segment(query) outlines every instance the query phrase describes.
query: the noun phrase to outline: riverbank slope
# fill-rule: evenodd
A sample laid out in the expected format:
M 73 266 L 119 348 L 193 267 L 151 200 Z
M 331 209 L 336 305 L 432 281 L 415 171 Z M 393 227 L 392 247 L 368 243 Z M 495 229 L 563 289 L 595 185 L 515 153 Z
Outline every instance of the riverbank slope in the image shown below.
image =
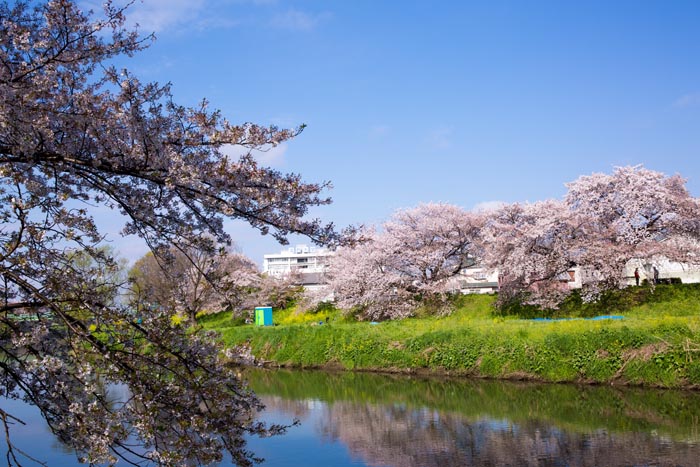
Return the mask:
M 567 316 L 544 320 L 498 316 L 493 307 L 494 296 L 464 296 L 452 315 L 441 317 L 421 317 L 381 323 L 353 322 L 334 314 L 323 313 L 303 316 L 277 313 L 275 326 L 265 327 L 239 324 L 225 314 L 208 317 L 202 323 L 205 327 L 217 330 L 227 347 L 246 346 L 257 360 L 269 365 L 393 372 L 449 374 L 486 378 L 608 384 L 627 384 L 660 387 L 700 388 L 700 285 L 660 285 L 652 293 L 639 288 L 636 301 L 618 300 L 607 309 L 580 306 L 567 308 Z M 580 317 L 589 314 L 611 315 L 615 318 L 592 319 Z

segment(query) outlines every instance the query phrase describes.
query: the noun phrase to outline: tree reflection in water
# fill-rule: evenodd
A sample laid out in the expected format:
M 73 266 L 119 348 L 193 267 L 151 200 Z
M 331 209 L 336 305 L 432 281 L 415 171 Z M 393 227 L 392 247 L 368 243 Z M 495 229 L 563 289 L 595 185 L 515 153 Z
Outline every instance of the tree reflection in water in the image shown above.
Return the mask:
M 371 375 L 355 375 L 302 372 L 271 372 L 251 376 L 251 384 L 269 408 L 301 419 L 303 424 L 313 418 L 318 435 L 328 440 L 342 442 L 354 457 L 371 466 L 432 467 L 473 466 L 700 466 L 700 434 L 698 428 L 700 394 L 692 392 L 522 384 L 491 382 L 425 380 Z M 420 401 L 415 395 L 425 393 L 425 401 Z M 510 415 L 507 407 L 518 407 Z

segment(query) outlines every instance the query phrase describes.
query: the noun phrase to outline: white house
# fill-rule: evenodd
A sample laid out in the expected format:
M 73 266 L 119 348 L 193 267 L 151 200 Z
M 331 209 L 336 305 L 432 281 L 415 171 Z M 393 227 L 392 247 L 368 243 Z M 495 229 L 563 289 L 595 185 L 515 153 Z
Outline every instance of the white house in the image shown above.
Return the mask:
M 458 276 L 452 279 L 451 286 L 452 290 L 461 292 L 463 294 L 485 294 L 498 292 L 500 285 L 500 274 L 497 269 L 491 271 L 478 265 L 474 265 L 461 270 Z M 558 281 L 572 289 L 577 288 L 581 288 L 581 278 L 579 268 L 573 268 L 557 276 Z
M 674 262 L 662 258 L 651 263 L 631 259 L 626 265 L 623 272 L 627 285 L 635 285 L 634 270 L 638 267 L 640 274 L 640 280 L 645 280 L 654 281 L 654 267 L 658 270 L 658 282 L 665 282 L 671 280 L 678 280 L 683 283 L 700 283 L 700 267 Z M 499 285 L 499 274 L 497 270 L 490 272 L 484 268 L 475 265 L 470 267 L 462 269 L 457 277 L 451 281 L 451 290 L 459 290 L 462 294 L 479 293 L 493 293 L 498 291 Z M 572 289 L 577 289 L 583 287 L 580 267 L 573 267 L 558 276 L 558 281 Z
M 634 270 L 638 268 L 640 276 L 640 282 L 645 280 L 654 281 L 654 270 L 656 267 L 657 273 L 657 278 L 660 283 L 674 280 L 685 284 L 690 283 L 696 283 L 700 282 L 700 267 L 671 261 L 665 258 L 658 258 L 651 262 L 638 259 L 629 260 L 626 264 L 623 270 L 623 275 L 624 281 L 628 286 L 635 285 L 636 281 L 634 275 Z M 579 267 L 573 267 L 565 273 L 561 274 L 559 278 L 562 283 L 566 283 L 572 289 L 582 288 L 582 282 L 581 271 Z
M 499 284 L 498 279 L 498 271 L 489 271 L 483 267 L 475 266 L 463 268 L 460 272 L 451 282 L 453 290 L 457 290 L 464 294 L 475 294 L 494 293 L 498 291 Z
M 277 254 L 268 254 L 264 255 L 263 264 L 263 273 L 279 278 L 293 276 L 301 285 L 324 284 L 324 276 L 329 265 L 329 259 L 333 254 L 333 252 L 324 248 L 318 248 L 313 246 L 303 245 L 296 245 L 280 252 Z

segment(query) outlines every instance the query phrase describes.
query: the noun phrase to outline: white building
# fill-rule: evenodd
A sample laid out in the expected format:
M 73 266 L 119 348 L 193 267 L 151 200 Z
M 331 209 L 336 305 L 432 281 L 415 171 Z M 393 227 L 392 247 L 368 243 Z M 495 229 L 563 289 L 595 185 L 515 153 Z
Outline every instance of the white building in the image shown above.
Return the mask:
M 488 271 L 487 269 L 475 265 L 462 269 L 458 275 L 451 281 L 451 288 L 464 294 L 474 294 L 493 293 L 497 292 L 499 287 L 497 271 Z
M 700 283 L 700 267 L 670 261 L 662 257 L 652 263 L 639 260 L 630 260 L 626 265 L 623 273 L 627 285 L 635 285 L 634 270 L 638 268 L 640 275 L 640 281 L 647 280 L 654 281 L 654 267 L 658 272 L 658 279 L 659 283 L 675 281 L 683 283 Z M 451 289 L 465 294 L 476 293 L 496 293 L 499 288 L 499 274 L 497 270 L 489 271 L 484 268 L 475 265 L 461 270 L 459 275 L 454 278 L 451 283 Z M 581 268 L 573 267 L 567 271 L 560 274 L 557 278 L 557 281 L 571 289 L 580 289 L 582 285 Z
M 641 282 L 642 280 L 654 281 L 654 267 L 658 272 L 658 281 L 662 283 L 672 281 L 679 281 L 682 283 L 696 283 L 700 282 L 700 267 L 671 261 L 665 258 L 659 258 L 650 262 L 637 259 L 630 260 L 626 265 L 625 270 L 625 276 L 629 285 L 635 284 L 634 269 L 638 267 Z
M 284 250 L 277 254 L 268 254 L 264 255 L 263 266 L 263 273 L 271 276 L 280 278 L 292 276 L 297 279 L 300 285 L 320 284 L 324 283 L 324 276 L 329 264 L 329 259 L 333 252 L 324 248 L 318 248 L 313 246 L 303 245 L 298 245 Z

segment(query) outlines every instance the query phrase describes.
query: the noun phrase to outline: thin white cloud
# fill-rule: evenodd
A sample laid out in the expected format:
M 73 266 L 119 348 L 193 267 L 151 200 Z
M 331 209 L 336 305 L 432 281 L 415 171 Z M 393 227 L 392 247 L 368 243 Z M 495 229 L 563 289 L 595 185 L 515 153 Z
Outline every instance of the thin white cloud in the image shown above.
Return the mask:
M 136 0 L 126 10 L 127 27 L 132 28 L 137 25 L 141 34 L 160 33 L 181 33 L 185 31 L 199 31 L 211 29 L 228 29 L 239 26 L 251 18 L 245 19 L 231 13 L 231 5 L 237 5 L 234 9 L 239 12 L 242 8 L 245 12 L 251 7 L 274 13 L 268 24 L 274 28 L 304 32 L 313 30 L 333 15 L 329 12 L 312 13 L 292 8 L 282 10 L 282 6 L 278 0 Z M 102 0 L 79 0 L 80 7 L 85 11 L 92 10 L 98 17 L 103 14 Z M 128 0 L 115 0 L 116 5 L 125 5 Z
M 290 129 L 298 127 L 304 121 L 303 118 L 293 115 L 279 115 L 264 119 L 272 124 L 282 128 Z
M 390 132 L 390 127 L 387 125 L 375 125 L 370 128 L 370 129 L 369 133 L 371 137 L 381 137 L 385 135 Z
M 139 31 L 145 34 L 196 29 L 228 28 L 238 25 L 238 20 L 221 15 L 217 8 L 213 7 L 211 2 L 204 0 L 137 0 L 126 10 L 127 27 L 131 28 L 138 25 Z M 83 0 L 79 3 L 83 10 L 93 10 L 98 17 L 102 12 L 101 0 Z M 125 4 L 125 0 L 119 0 L 116 4 Z
M 428 143 L 435 149 L 443 150 L 445 149 L 449 149 L 452 145 L 451 137 L 453 132 L 453 127 L 441 127 L 431 130 L 428 135 Z
M 225 145 L 221 148 L 223 153 L 228 156 L 234 158 L 238 158 L 249 153 L 260 165 L 270 167 L 279 167 L 285 164 L 285 157 L 288 147 L 286 143 L 282 143 L 274 147 L 271 146 L 262 150 L 258 150 L 256 149 L 250 150 L 242 146 L 234 145 Z
M 226 144 L 221 147 L 221 152 L 225 155 L 231 158 L 238 158 L 251 152 L 246 148 L 240 145 Z
M 141 28 L 145 32 L 150 31 L 159 32 L 169 28 L 181 26 L 185 22 L 190 22 L 194 18 L 198 18 L 204 4 L 203 0 L 148 0 L 147 2 L 139 3 L 135 3 L 133 12 L 131 13 L 130 20 L 139 24 Z
M 278 167 L 284 164 L 284 157 L 287 151 L 288 147 L 284 142 L 280 144 L 263 151 L 254 150 L 252 153 L 257 162 L 265 166 Z
M 673 105 L 679 108 L 696 107 L 700 106 L 700 91 L 695 93 L 690 93 L 682 96 L 675 101 Z
M 240 20 L 221 16 L 211 16 L 202 18 L 192 24 L 198 31 L 204 31 L 214 29 L 230 29 L 238 26 L 242 23 Z
M 279 13 L 274 16 L 271 21 L 271 26 L 292 31 L 310 31 L 314 29 L 322 22 L 326 20 L 330 17 L 330 13 L 325 12 L 316 14 L 309 13 L 294 9 L 290 9 L 285 12 Z

